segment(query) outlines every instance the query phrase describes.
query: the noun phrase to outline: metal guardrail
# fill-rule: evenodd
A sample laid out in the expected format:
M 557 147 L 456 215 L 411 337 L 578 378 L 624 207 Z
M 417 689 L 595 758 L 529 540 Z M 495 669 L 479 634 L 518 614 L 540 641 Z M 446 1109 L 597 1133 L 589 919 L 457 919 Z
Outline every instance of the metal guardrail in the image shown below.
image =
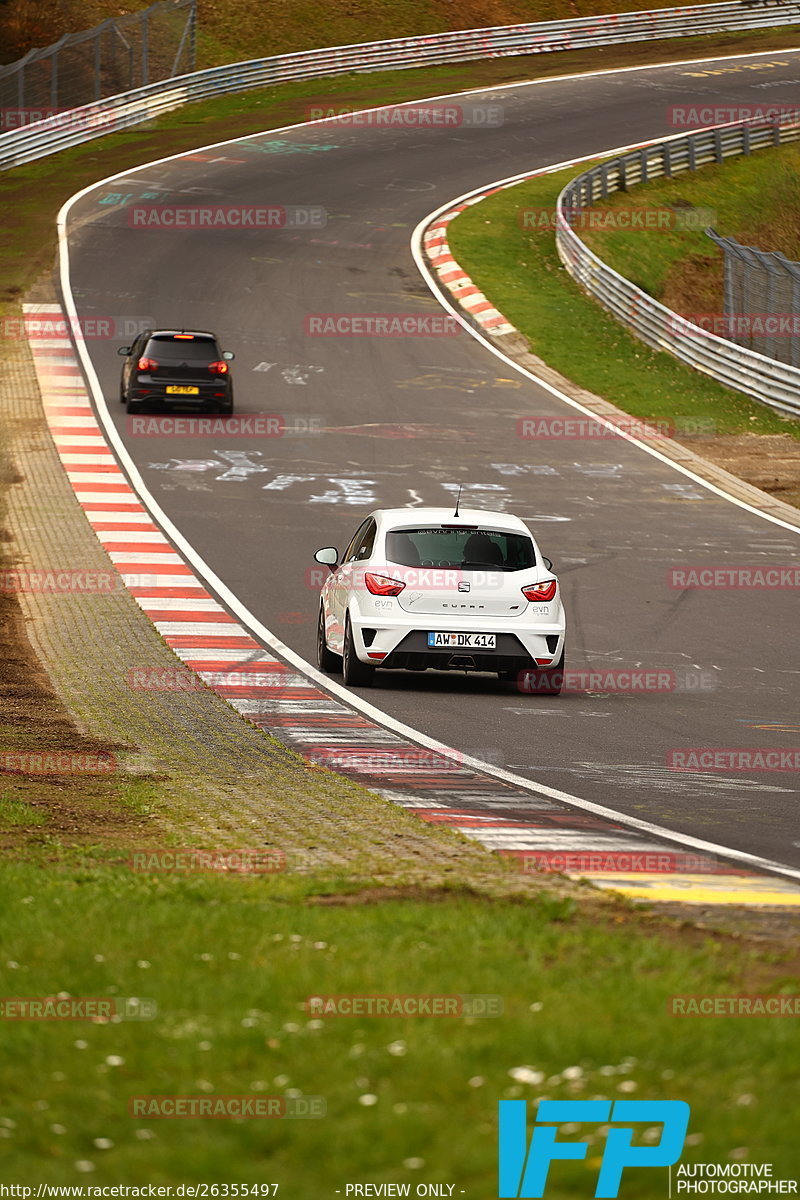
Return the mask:
M 729 0 L 723 3 L 450 32 L 306 51 L 213 68 L 124 93 L 0 135 L 0 171 L 32 161 L 89 140 L 152 119 L 187 102 L 271 85 L 281 82 L 383 70 L 416 68 L 492 57 L 524 55 L 659 39 L 800 24 L 800 0 Z
M 656 350 L 666 350 L 684 362 L 729 387 L 746 394 L 771 407 L 800 416 L 800 370 L 728 341 L 667 308 L 607 265 L 585 245 L 573 227 L 575 213 L 616 192 L 661 177 L 667 177 L 759 149 L 800 140 L 800 120 L 797 114 L 789 121 L 746 123 L 707 129 L 639 149 L 584 172 L 565 186 L 557 200 L 556 241 L 560 258 L 573 278 L 640 339 Z

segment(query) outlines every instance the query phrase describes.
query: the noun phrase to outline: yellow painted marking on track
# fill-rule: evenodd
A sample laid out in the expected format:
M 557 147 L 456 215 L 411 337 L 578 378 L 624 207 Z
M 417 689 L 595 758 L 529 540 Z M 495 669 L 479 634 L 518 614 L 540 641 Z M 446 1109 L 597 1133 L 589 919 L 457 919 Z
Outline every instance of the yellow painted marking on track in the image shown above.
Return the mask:
M 669 901 L 694 904 L 728 904 L 785 907 L 800 906 L 800 888 L 790 882 L 766 876 L 655 874 L 624 875 L 611 872 L 588 872 L 583 876 L 598 886 L 615 890 L 634 898 L 650 902 L 664 902 Z
M 782 61 L 774 61 L 774 62 L 743 64 L 735 66 L 721 68 L 682 72 L 681 74 L 685 76 L 700 78 L 701 77 L 738 73 L 745 71 L 759 71 L 771 69 L 777 67 L 786 67 L 793 64 Z

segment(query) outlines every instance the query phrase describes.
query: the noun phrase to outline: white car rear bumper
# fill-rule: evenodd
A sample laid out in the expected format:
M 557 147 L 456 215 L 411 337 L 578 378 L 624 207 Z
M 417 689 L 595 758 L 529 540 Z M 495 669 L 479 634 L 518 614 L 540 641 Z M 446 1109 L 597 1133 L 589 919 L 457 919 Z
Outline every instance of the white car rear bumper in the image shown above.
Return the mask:
M 562 606 L 557 603 L 550 606 L 553 611 L 549 618 L 526 619 L 525 615 L 511 618 L 467 618 L 402 614 L 393 616 L 386 612 L 362 613 L 354 603 L 349 610 L 355 650 L 360 661 L 379 666 L 407 666 L 406 656 L 412 655 L 417 664 L 423 658 L 427 665 L 445 668 L 453 656 L 476 659 L 475 669 L 492 670 L 492 660 L 528 659 L 540 666 L 548 666 L 558 662 L 563 651 L 566 625 Z M 496 647 L 494 651 L 466 649 L 433 649 L 427 646 L 427 634 L 435 631 L 489 633 L 496 636 Z M 504 661 L 499 661 L 498 668 L 503 669 Z

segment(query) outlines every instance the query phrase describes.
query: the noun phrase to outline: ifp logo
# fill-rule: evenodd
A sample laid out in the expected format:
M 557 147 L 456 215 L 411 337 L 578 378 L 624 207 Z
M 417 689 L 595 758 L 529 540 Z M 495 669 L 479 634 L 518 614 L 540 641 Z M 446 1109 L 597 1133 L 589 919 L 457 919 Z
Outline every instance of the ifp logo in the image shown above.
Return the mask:
M 614 1198 L 618 1196 L 623 1170 L 627 1167 L 665 1167 L 674 1164 L 681 1156 L 691 1109 L 685 1101 L 540 1101 L 530 1146 L 527 1141 L 527 1106 L 525 1101 L 499 1101 L 499 1197 L 503 1200 L 526 1200 L 543 1197 L 551 1162 L 558 1160 L 581 1160 L 587 1156 L 587 1142 L 559 1142 L 556 1138 L 559 1125 L 566 1122 L 610 1124 L 594 1195 L 598 1198 Z M 644 1146 L 632 1146 L 634 1131 L 629 1122 L 644 1122 L 663 1125 L 659 1144 Z

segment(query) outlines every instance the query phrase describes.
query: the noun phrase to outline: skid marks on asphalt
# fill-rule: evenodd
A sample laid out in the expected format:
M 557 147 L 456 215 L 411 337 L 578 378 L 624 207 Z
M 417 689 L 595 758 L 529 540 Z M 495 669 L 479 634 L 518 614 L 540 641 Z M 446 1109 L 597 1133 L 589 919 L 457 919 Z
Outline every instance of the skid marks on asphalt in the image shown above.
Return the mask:
M 323 367 L 314 365 L 292 364 L 281 366 L 278 362 L 262 361 L 251 369 L 255 372 L 267 373 L 274 367 L 278 367 L 278 373 L 287 385 L 303 386 L 307 385 L 310 378 L 325 371 Z
M 745 793 L 792 794 L 796 789 L 772 783 L 761 782 L 752 778 L 733 777 L 710 772 L 671 769 L 665 766 L 644 763 L 610 764 L 594 761 L 579 761 L 567 767 L 537 767 L 537 777 L 547 773 L 566 775 L 615 788 L 640 790 L 646 789 L 684 798 L 706 799 L 710 793 L 739 795 Z M 523 764 L 511 764 L 508 768 L 526 774 L 531 768 Z
M 400 389 L 429 391 L 452 390 L 461 391 L 469 394 L 482 390 L 518 390 L 524 385 L 522 380 L 495 376 L 482 376 L 475 374 L 463 374 L 459 379 L 456 372 L 446 374 L 438 370 L 414 376 L 404 380 L 396 381 L 395 386 Z

